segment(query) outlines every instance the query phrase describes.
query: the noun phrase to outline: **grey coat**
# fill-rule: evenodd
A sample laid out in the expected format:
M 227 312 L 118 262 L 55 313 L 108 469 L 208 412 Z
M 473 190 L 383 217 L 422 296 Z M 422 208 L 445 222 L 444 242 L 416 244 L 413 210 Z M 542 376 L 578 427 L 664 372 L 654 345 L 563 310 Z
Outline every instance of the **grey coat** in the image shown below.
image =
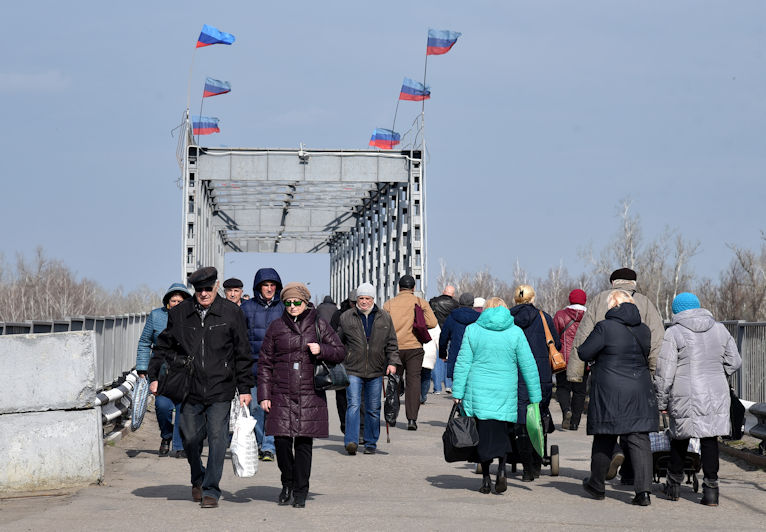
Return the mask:
M 700 308 L 687 310 L 673 316 L 672 324 L 665 333 L 654 378 L 659 408 L 669 412 L 671 436 L 675 439 L 711 437 L 730 434 L 730 396 L 727 378 L 741 366 L 741 359 L 735 341 L 723 325 L 715 321 L 711 313 L 705 309 Z

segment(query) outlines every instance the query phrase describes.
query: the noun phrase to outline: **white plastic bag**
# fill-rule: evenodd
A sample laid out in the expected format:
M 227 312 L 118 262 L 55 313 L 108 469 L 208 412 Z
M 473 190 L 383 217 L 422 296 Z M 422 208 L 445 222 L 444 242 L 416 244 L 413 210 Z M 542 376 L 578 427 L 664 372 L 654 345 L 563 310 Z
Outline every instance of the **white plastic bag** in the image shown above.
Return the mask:
M 233 433 L 237 417 L 240 410 L 239 405 L 240 403 L 239 394 L 240 393 L 236 392 L 234 397 L 231 402 L 230 406 L 229 429 L 229 434 Z
M 149 386 L 148 379 L 144 377 L 138 377 L 137 381 L 133 390 L 131 400 L 131 430 L 136 431 L 140 428 L 147 409 L 149 390 Z
M 254 429 L 257 421 L 251 416 L 248 407 L 238 406 L 237 411 L 232 438 L 230 446 L 232 463 L 235 475 L 239 477 L 252 477 L 257 473 L 258 465 L 258 449 Z

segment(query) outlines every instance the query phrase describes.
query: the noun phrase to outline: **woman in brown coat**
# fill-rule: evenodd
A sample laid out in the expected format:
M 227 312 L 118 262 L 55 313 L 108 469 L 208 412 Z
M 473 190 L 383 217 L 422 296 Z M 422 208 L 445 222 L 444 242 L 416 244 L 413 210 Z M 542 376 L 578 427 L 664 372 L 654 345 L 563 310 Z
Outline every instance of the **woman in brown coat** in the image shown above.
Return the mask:
M 313 438 L 324 438 L 329 435 L 327 406 L 325 392 L 315 391 L 313 384 L 313 373 L 317 360 L 335 363 L 342 361 L 346 352 L 337 335 L 328 323 L 318 318 L 316 311 L 309 303 L 311 295 L 307 287 L 301 283 L 288 283 L 281 292 L 281 299 L 286 308 L 281 318 L 273 321 L 268 328 L 261 348 L 257 374 L 258 392 L 262 408 L 269 413 L 266 423 L 266 433 L 275 437 L 275 449 L 283 487 L 278 499 L 279 505 L 288 505 L 293 498 L 292 506 L 298 508 L 304 507 L 308 492 L 311 467 Z

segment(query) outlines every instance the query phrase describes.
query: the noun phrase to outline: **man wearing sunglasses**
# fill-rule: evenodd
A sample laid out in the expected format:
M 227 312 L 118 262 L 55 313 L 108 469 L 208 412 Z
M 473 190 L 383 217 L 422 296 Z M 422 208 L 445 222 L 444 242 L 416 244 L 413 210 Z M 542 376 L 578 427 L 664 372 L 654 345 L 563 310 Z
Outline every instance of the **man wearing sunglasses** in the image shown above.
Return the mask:
M 219 487 L 228 440 L 228 428 L 230 404 L 237 390 L 240 395 L 240 404 L 247 407 L 251 400 L 251 389 L 256 382 L 251 369 L 253 364 L 244 316 L 236 304 L 218 296 L 217 269 L 208 266 L 190 274 L 188 281 L 195 287 L 194 297 L 183 301 L 168 311 L 168 324 L 157 340 L 149 366 L 150 392 L 158 393 L 157 376 L 164 361 L 169 367 L 164 387 L 169 387 L 171 370 L 177 372 L 188 371 L 190 375 L 188 386 L 181 390 L 167 390 L 167 394 L 181 401 L 181 432 L 183 445 L 191 471 L 192 499 L 204 508 L 217 508 L 221 492 Z M 202 463 L 201 456 L 205 437 L 208 441 L 208 458 L 206 468 Z

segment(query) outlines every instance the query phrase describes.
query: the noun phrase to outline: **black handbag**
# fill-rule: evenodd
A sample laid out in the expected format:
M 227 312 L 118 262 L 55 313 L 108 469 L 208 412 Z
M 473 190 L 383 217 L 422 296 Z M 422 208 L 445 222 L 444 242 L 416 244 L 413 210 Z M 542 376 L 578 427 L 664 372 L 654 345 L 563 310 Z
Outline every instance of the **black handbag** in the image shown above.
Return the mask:
M 476 449 L 479 442 L 479 438 L 475 418 L 465 416 L 457 403 L 453 405 L 447 425 L 442 437 L 445 462 L 472 461 L 476 461 Z
M 347 373 L 342 363 L 328 363 L 318 359 L 314 369 L 313 381 L 315 390 L 320 391 L 341 390 L 345 388 L 349 385 L 349 381 Z M 320 343 L 321 337 L 318 320 L 318 318 L 315 323 L 317 342 Z
M 193 363 L 194 357 L 186 357 L 176 356 L 173 360 L 167 363 L 167 371 L 158 384 L 158 394 L 169 398 L 175 403 L 179 403 L 184 401 L 188 395 L 191 383 L 193 372 Z

